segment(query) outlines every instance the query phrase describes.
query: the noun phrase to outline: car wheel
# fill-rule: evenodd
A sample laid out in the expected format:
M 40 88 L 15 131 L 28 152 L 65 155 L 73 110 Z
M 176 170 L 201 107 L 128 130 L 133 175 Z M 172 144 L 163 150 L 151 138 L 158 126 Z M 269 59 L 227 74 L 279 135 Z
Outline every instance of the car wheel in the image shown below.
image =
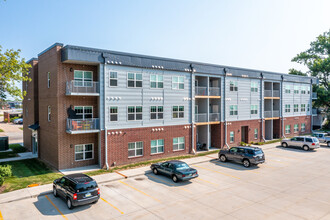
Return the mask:
M 53 193 L 54 197 L 58 197 L 56 187 L 53 187 Z
M 330 147 L 330 142 L 327 142 L 327 146 Z
M 67 198 L 67 201 L 66 201 L 68 209 L 72 209 L 73 207 L 72 203 L 70 198 Z
M 172 178 L 173 182 L 177 183 L 178 181 L 178 179 L 176 175 L 173 175 Z
M 304 145 L 303 148 L 303 150 L 308 151 L 309 149 L 310 148 L 306 145 Z
M 282 143 L 282 147 L 286 148 L 287 146 L 288 148 L 288 144 L 284 142 Z
M 158 171 L 155 167 L 153 170 L 153 173 L 156 175 L 158 175 Z
M 249 167 L 250 165 L 250 161 L 248 159 L 244 159 L 243 162 L 243 166 L 245 167 Z
M 226 162 L 227 160 L 226 156 L 224 155 L 220 155 L 220 158 L 219 158 L 221 162 Z

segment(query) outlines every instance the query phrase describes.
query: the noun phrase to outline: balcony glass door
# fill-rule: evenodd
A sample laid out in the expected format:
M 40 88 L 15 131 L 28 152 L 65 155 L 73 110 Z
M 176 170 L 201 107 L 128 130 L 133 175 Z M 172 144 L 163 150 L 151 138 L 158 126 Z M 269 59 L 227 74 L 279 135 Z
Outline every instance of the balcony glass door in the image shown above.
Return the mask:
M 74 86 L 77 87 L 92 87 L 93 85 L 93 72 L 89 71 L 74 71 Z
M 77 116 L 82 119 L 86 119 L 93 118 L 93 107 L 91 106 L 75 106 L 75 109 L 74 107 Z

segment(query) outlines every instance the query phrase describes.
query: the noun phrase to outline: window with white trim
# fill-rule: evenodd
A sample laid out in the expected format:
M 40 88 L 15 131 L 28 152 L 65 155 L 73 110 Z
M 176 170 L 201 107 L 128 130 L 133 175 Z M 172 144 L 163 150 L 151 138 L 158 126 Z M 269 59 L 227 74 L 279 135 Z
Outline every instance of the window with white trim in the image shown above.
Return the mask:
M 230 115 L 238 115 L 238 110 L 237 105 L 230 105 Z
M 299 130 L 299 125 L 298 124 L 294 124 L 294 133 L 297 133 Z
M 231 131 L 230 134 L 230 143 L 233 143 L 234 141 L 234 131 Z
M 258 139 L 258 129 L 256 129 L 258 128 L 254 129 L 254 139 Z
M 172 106 L 172 117 L 175 118 L 184 118 L 184 106 Z
M 306 88 L 307 87 L 303 86 L 301 88 L 301 94 L 306 94 Z
M 306 110 L 306 105 L 305 104 L 301 104 L 301 112 L 305 112 Z
M 84 119 L 93 118 L 93 106 L 74 106 L 74 109 L 78 118 Z
M 230 91 L 238 91 L 238 82 L 236 81 L 230 81 Z
M 288 113 L 289 113 L 291 109 L 290 104 L 285 104 L 285 112 Z
M 172 79 L 172 89 L 183 90 L 184 88 L 184 77 L 182 76 L 173 76 Z
M 298 104 L 294 104 L 294 112 L 299 112 L 299 105 Z
M 173 151 L 184 150 L 185 148 L 185 138 L 183 137 L 176 137 L 178 138 L 173 138 Z
M 157 75 L 154 74 L 150 75 L 150 88 L 163 88 L 163 75 Z
M 77 87 L 92 87 L 93 85 L 93 72 L 91 71 L 87 71 L 75 70 L 74 73 L 74 86 Z
M 110 112 L 109 110 L 110 114 L 110 121 L 118 121 L 118 107 L 116 106 L 110 106 Z
M 308 85 L 307 90 L 307 94 L 310 94 L 310 87 Z
M 109 86 L 112 87 L 116 87 L 118 84 L 118 80 L 117 76 L 118 78 L 118 73 L 116 72 L 110 72 L 109 81 Z
M 290 85 L 286 85 L 285 88 L 285 93 L 291 93 L 291 90 Z
M 143 142 L 131 142 L 133 143 L 128 143 L 128 155 L 129 159 L 131 157 L 143 156 Z
M 79 161 L 93 159 L 94 157 L 94 148 L 93 144 L 82 144 L 78 145 L 75 145 L 75 161 Z
M 251 114 L 258 114 L 258 105 L 251 105 Z
M 151 140 L 151 154 L 165 153 L 164 152 L 164 139 L 160 139 L 156 140 Z
M 252 80 L 251 85 L 251 92 L 258 92 L 258 82 L 253 82 Z
M 135 121 L 142 120 L 142 114 L 143 110 L 142 106 L 128 106 L 127 112 L 127 116 L 129 121 Z
M 49 71 L 47 74 L 47 87 L 50 88 L 50 82 L 51 78 L 50 80 L 51 74 Z
M 299 86 L 294 86 L 294 94 L 299 94 Z
M 48 117 L 47 116 L 49 122 L 50 120 L 51 122 L 51 108 L 52 107 L 48 106 L 48 115 L 47 113 Z
M 291 126 L 290 125 L 286 125 L 285 128 L 285 132 L 286 134 L 290 134 L 291 130 L 290 132 L 291 129 Z
M 142 88 L 142 83 L 143 85 L 142 81 L 143 81 L 142 77 L 142 73 L 128 73 L 127 76 L 127 87 L 132 88 Z
M 163 119 L 163 106 L 151 106 L 150 109 L 150 119 L 152 120 Z
M 310 112 L 310 104 L 307 104 L 307 112 Z
M 305 123 L 302 123 L 301 126 L 301 131 L 304 132 L 305 132 Z

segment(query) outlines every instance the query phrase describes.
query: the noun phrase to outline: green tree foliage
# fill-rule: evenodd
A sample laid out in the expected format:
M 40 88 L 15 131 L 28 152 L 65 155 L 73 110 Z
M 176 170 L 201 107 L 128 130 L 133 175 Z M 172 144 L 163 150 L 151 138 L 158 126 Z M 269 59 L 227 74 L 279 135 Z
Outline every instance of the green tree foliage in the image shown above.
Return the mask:
M 31 68 L 31 65 L 26 63 L 24 58 L 20 58 L 20 50 L 16 50 L 10 49 L 3 52 L 0 45 L 0 100 L 6 99 L 6 93 L 14 97 L 22 99 L 25 95 L 17 85 L 19 83 L 23 81 L 32 81 L 28 76 L 29 69 Z

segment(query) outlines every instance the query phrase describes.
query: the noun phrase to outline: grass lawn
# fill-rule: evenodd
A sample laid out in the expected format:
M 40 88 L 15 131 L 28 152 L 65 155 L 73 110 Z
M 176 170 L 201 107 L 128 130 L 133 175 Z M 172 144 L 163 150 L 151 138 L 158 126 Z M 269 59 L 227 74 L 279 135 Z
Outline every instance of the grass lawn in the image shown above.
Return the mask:
M 21 130 L 23 130 L 23 127 L 18 128 Z
M 23 147 L 19 144 L 13 144 L 9 145 L 9 148 L 13 150 L 9 152 L 0 152 L 0 159 L 8 158 L 12 157 L 16 157 L 18 156 L 17 153 L 21 153 L 26 152 L 26 148 Z
M 41 184 L 39 185 L 51 183 L 56 179 L 62 176 L 60 173 L 55 173 L 42 162 L 36 159 L 29 159 L 25 160 L 6 162 L 0 163 L 0 165 L 12 165 L 12 170 L 13 176 L 5 179 L 3 186 L 5 186 L 4 192 L 8 192 L 24 188 L 31 184 Z
M 4 130 L 2 129 L 0 129 L 0 132 L 4 132 Z

